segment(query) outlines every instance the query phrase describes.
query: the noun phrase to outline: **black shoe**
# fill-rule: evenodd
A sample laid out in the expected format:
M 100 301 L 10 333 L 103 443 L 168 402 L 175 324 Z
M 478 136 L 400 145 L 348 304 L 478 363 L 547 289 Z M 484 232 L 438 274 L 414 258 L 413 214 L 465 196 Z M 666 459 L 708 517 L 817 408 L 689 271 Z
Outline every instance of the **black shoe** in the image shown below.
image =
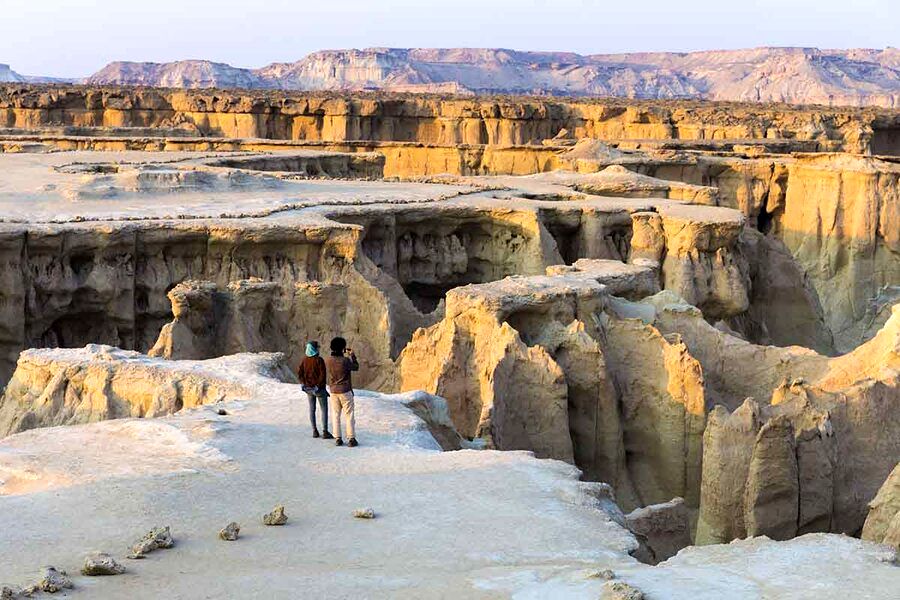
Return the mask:
M 335 445 L 338 446 L 343 446 L 343 440 L 340 438 L 336 438 Z
M 315 438 L 319 438 L 320 436 L 319 430 L 314 428 L 313 431 L 312 437 Z
M 355 437 L 351 438 L 350 437 L 348 444 L 349 447 L 354 447 L 358 446 L 358 443 Z
M 327 440 L 334 439 L 332 434 L 328 431 L 326 429 L 322 435 L 322 438 Z

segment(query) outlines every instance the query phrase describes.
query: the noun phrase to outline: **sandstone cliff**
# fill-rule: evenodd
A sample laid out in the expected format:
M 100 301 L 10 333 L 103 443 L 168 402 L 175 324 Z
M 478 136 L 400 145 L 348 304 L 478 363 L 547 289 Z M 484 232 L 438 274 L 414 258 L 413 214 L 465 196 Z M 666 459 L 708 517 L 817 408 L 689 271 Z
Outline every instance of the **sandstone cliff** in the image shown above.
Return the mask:
M 650 101 L 615 99 L 587 99 L 583 100 L 479 97 L 471 98 L 355 93 L 351 96 L 309 92 L 218 92 L 164 89 L 61 86 L 46 87 L 10 84 L 0 87 L 0 128 L 32 129 L 52 125 L 87 127 L 190 127 L 204 136 L 340 142 L 353 140 L 407 142 L 435 145 L 484 144 L 492 146 L 538 144 L 565 129 L 576 139 L 625 140 L 784 140 L 813 144 L 811 149 L 886 154 L 900 154 L 900 117 L 895 110 L 796 107 L 784 105 L 711 103 L 692 101 Z

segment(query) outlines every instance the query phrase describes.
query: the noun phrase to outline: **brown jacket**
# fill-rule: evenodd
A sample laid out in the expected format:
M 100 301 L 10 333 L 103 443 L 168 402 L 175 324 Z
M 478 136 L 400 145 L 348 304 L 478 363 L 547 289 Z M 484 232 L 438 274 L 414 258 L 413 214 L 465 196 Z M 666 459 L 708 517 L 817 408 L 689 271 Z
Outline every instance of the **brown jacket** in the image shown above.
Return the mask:
M 307 356 L 302 361 L 299 367 L 298 374 L 301 384 L 306 388 L 324 388 L 326 384 L 326 367 L 324 359 L 320 356 L 311 357 Z
M 327 381 L 330 393 L 343 393 L 352 392 L 352 388 L 351 371 L 359 371 L 359 364 L 354 354 L 349 357 L 343 356 L 329 356 L 325 358 L 325 362 L 327 369 Z

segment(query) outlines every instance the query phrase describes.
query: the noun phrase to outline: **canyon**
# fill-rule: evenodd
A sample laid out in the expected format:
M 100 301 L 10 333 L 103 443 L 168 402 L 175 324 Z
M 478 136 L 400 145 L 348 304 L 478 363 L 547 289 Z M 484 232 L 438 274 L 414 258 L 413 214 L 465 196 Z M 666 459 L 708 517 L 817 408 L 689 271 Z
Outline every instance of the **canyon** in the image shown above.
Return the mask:
M 877 108 L 821 108 L 677 101 L 551 99 L 65 87 L 15 83 L 0 87 L 0 467 L 0 502 L 46 489 L 69 495 L 63 467 L 41 445 L 93 434 L 122 450 L 122 427 L 171 427 L 184 456 L 149 446 L 161 457 L 152 474 L 196 467 L 202 474 L 176 476 L 200 490 L 245 465 L 264 470 L 266 443 L 317 457 L 302 469 L 346 469 L 291 437 L 301 419 L 295 375 L 306 340 L 344 335 L 360 357 L 362 450 L 371 462 L 399 457 L 389 485 L 405 485 L 401 472 L 426 459 L 430 485 L 460 485 L 476 506 L 494 494 L 519 511 L 498 519 L 522 557 L 530 552 L 523 515 L 540 514 L 537 530 L 550 541 L 528 586 L 485 556 L 468 556 L 476 586 L 442 570 L 439 584 L 489 597 L 491 589 L 542 594 L 579 590 L 597 595 L 604 583 L 575 572 L 592 563 L 653 598 L 688 597 L 689 587 L 665 591 L 665 573 L 700 568 L 710 592 L 757 598 L 757 580 L 714 584 L 711 564 L 759 552 L 820 552 L 820 564 L 849 559 L 881 587 L 896 580 L 897 463 L 900 458 L 900 112 Z M 592 529 L 564 569 L 547 566 L 568 552 L 552 532 L 557 514 L 572 539 Z M 424 503 L 403 506 L 420 520 L 456 521 L 453 505 L 415 488 L 443 512 L 426 518 Z M 78 462 L 91 489 L 107 498 L 114 483 Z M 514 463 L 509 485 L 532 496 L 511 498 L 498 473 Z M 382 503 L 393 504 L 381 480 L 364 484 Z M 285 494 L 308 495 L 291 475 Z M 145 475 L 129 473 L 127 486 L 142 485 Z M 27 566 L 19 562 L 9 573 L 21 579 Z

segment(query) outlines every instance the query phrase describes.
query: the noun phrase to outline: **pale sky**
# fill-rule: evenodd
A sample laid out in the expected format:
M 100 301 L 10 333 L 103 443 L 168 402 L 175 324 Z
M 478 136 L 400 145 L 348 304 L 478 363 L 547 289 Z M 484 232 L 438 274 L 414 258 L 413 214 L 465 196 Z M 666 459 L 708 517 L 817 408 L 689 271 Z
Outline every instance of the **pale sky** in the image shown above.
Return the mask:
M 72 77 L 86 76 L 113 60 L 164 61 L 200 58 L 246 67 L 259 67 L 275 61 L 294 61 L 317 49 L 380 47 L 501 47 L 522 50 L 574 51 L 582 54 L 639 51 L 683 51 L 764 46 L 812 46 L 834 48 L 900 46 L 900 0 L 443 0 L 213 0 L 0 0 L 0 60 L 21 74 Z

